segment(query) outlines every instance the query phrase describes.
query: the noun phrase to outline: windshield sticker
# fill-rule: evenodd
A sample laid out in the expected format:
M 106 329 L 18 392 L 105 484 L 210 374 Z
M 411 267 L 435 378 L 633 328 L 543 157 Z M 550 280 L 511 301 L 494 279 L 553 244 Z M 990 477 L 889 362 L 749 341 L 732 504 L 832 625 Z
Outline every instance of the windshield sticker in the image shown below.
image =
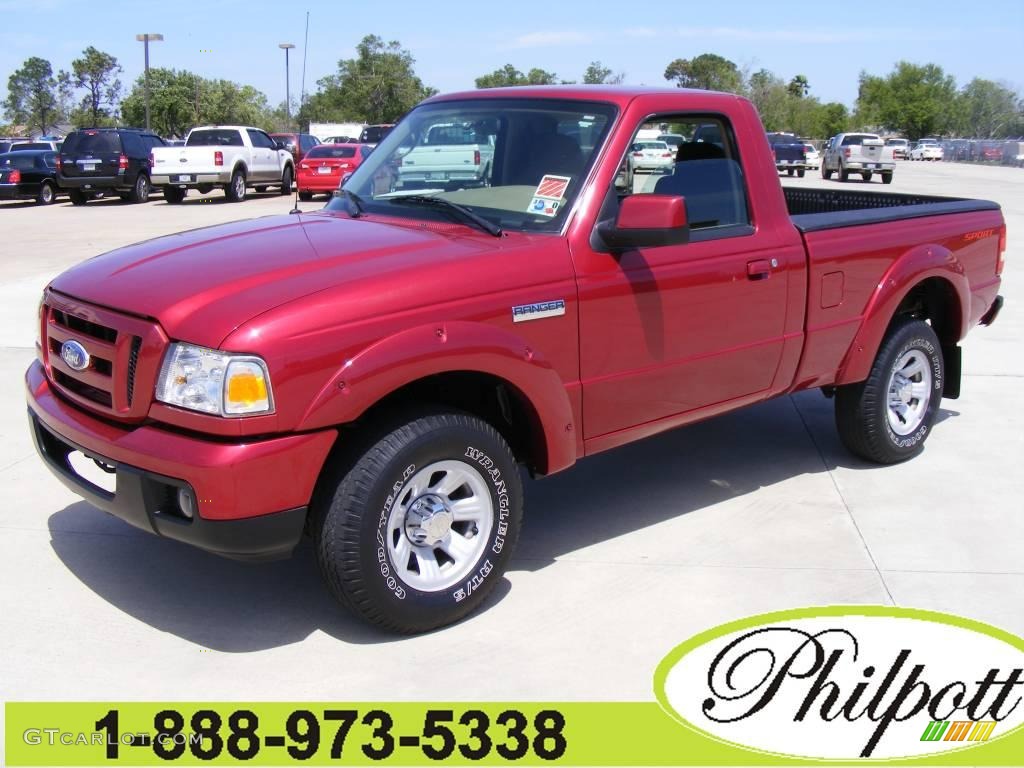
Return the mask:
M 544 175 L 538 185 L 527 211 L 529 213 L 550 217 L 556 216 L 568 185 L 571 181 L 571 177 L 551 175 Z

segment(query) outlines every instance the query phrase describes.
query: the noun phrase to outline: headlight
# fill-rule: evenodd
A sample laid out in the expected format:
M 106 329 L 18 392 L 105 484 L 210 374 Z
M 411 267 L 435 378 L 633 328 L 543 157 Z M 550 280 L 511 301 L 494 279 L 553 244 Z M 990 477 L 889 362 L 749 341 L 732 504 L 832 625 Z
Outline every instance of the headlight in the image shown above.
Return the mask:
M 265 362 L 257 357 L 232 354 L 183 343 L 174 343 L 169 348 L 165 356 L 157 383 L 155 399 L 169 404 L 206 413 L 223 416 L 240 416 L 273 412 L 273 404 L 269 376 Z

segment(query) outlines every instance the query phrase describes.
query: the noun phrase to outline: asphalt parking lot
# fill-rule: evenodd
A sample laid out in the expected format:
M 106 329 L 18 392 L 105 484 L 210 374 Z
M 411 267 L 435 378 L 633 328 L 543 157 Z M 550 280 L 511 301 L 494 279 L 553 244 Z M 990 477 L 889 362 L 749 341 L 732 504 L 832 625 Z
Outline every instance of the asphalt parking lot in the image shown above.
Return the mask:
M 289 561 L 257 566 L 235 563 L 139 532 L 80 501 L 50 476 L 33 452 L 25 416 L 22 374 L 32 358 L 39 290 L 59 271 L 95 254 L 152 236 L 242 218 L 288 212 L 293 199 L 266 193 L 232 205 L 218 192 L 171 207 L 158 198 L 140 207 L 108 199 L 84 206 L 0 203 L 0 437 L 0 476 L 6 501 L 0 508 L 0 609 L 5 649 L 0 656 L 0 692 L 5 700 L 650 700 L 654 666 L 675 644 L 715 624 L 769 610 L 836 603 L 894 604 L 954 612 L 1024 634 L 1024 472 L 1024 417 L 1020 406 L 1024 364 L 1024 169 L 900 162 L 892 186 L 854 181 L 845 186 L 996 199 L 1009 225 L 1004 310 L 994 327 L 974 329 L 965 342 L 963 396 L 944 405 L 923 456 L 903 465 L 877 468 L 845 453 L 833 428 L 831 403 L 815 391 L 784 398 L 596 456 L 559 475 L 527 484 L 526 522 L 517 557 L 483 612 L 456 626 L 422 637 L 397 639 L 366 627 L 335 606 L 319 579 L 308 544 Z M 786 185 L 843 187 L 812 172 Z

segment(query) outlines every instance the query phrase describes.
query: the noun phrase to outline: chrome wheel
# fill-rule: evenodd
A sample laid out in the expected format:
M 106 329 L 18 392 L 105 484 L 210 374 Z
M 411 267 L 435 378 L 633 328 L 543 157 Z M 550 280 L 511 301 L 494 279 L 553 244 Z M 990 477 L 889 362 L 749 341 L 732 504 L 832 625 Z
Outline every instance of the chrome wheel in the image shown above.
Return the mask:
M 245 178 L 240 174 L 236 174 L 232 182 L 233 186 L 233 194 L 235 198 L 241 200 L 244 196 L 246 191 L 245 186 Z
M 387 523 L 387 542 L 389 554 L 400 579 L 411 588 L 426 592 L 444 590 L 466 578 L 477 565 L 486 547 L 493 523 L 494 507 L 491 494 L 483 475 L 469 464 L 455 459 L 433 463 L 413 474 L 398 493 Z
M 887 417 L 890 428 L 898 435 L 904 436 L 912 433 L 920 426 L 926 415 L 932 391 L 932 374 L 929 361 L 925 353 L 917 349 L 912 349 L 901 356 L 893 367 L 889 380 L 887 399 Z

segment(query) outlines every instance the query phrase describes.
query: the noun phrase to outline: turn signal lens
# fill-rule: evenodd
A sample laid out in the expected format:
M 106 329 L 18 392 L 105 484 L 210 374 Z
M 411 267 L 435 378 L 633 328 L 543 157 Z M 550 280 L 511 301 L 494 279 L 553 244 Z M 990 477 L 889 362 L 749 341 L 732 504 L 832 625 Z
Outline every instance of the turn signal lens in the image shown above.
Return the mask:
M 224 409 L 226 414 L 246 414 L 270 411 L 270 399 L 266 373 L 261 363 L 253 360 L 235 360 L 228 365 L 225 384 Z

